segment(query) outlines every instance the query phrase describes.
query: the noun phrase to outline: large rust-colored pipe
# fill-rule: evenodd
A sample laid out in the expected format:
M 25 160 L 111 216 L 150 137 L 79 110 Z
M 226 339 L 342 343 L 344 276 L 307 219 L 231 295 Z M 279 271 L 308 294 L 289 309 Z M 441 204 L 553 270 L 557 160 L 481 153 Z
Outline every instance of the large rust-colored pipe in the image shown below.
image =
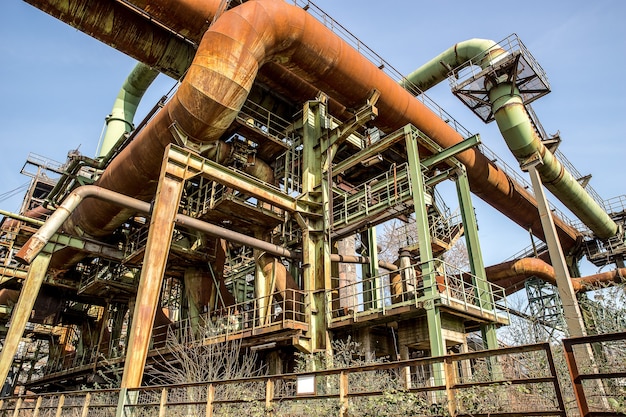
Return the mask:
M 556 286 L 556 276 L 553 267 L 541 259 L 535 258 L 524 258 L 522 259 L 510 261 L 485 268 L 487 280 L 505 288 L 509 292 L 514 292 L 520 289 L 528 278 L 535 277 Z M 591 290 L 600 285 L 626 282 L 626 268 L 617 268 L 615 270 L 572 279 L 573 288 L 577 292 Z
M 174 120 L 188 135 L 201 141 L 216 140 L 234 118 L 242 105 L 260 67 L 267 62 L 278 62 L 349 107 L 360 106 L 375 88 L 382 93 L 377 105 L 380 113 L 375 123 L 384 130 L 394 130 L 408 123 L 414 124 L 444 148 L 463 140 L 460 135 L 365 58 L 303 10 L 280 1 L 265 0 L 248 2 L 225 13 L 205 35 L 195 60 L 176 95 L 137 139 L 113 162 L 98 184 L 143 199 L 151 199 L 164 147 L 172 140 L 168 128 Z M 534 199 L 521 186 L 517 185 L 477 150 L 469 150 L 457 156 L 467 166 L 473 192 L 525 228 L 530 226 L 537 236 L 542 236 Z M 74 224 L 87 233 L 99 235 L 109 232 L 128 216 L 106 206 L 84 205 L 82 217 L 74 218 Z M 563 246 L 568 249 L 576 246 L 578 234 L 573 228 L 557 221 Z
M 123 52 L 141 62 L 176 79 L 182 76 L 192 60 L 195 53 L 195 45 L 163 27 L 155 24 L 148 19 L 140 16 L 127 5 L 120 1 L 105 0 L 101 1 L 83 0 L 69 1 L 65 0 L 24 0 L 28 3 L 53 16 L 75 28 Z M 177 2 L 171 1 L 168 6 L 174 11 L 179 9 L 176 6 Z M 220 0 L 207 0 L 208 5 Z M 212 14 L 206 18 L 212 20 Z

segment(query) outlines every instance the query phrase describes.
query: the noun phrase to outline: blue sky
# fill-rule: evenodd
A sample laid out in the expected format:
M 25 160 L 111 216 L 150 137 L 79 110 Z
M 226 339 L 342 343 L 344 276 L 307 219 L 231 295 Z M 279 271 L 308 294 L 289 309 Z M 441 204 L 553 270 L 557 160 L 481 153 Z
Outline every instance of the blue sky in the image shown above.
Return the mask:
M 621 0 L 496 2 L 488 1 L 432 1 L 318 0 L 317 4 L 402 73 L 408 73 L 457 42 L 475 37 L 500 40 L 516 32 L 549 76 L 552 92 L 534 103 L 533 107 L 548 132 L 560 131 L 563 141 L 561 149 L 582 174 L 593 174 L 592 185 L 604 199 L 626 194 L 623 166 L 626 155 L 626 83 L 622 80 L 626 62 L 626 2 Z M 133 60 L 19 0 L 3 0 L 0 4 L 0 77 L 3 81 L 3 98 L 0 107 L 0 138 L 3 148 L 0 154 L 0 195 L 16 188 L 28 180 L 18 173 L 30 151 L 63 162 L 68 150 L 79 147 L 83 154 L 93 156 L 104 125 L 104 120 L 123 81 L 134 65 Z M 496 263 L 529 245 L 528 234 L 476 198 L 475 202 L 486 264 Z M 485 125 L 452 95 L 446 82 L 428 93 L 471 132 L 480 133 L 483 141 L 512 166 L 516 166 L 494 124 Z M 138 113 L 138 120 L 173 84 L 173 80 L 161 75 L 146 96 Z M 16 210 L 21 200 L 16 198 L 0 202 L 0 209 Z

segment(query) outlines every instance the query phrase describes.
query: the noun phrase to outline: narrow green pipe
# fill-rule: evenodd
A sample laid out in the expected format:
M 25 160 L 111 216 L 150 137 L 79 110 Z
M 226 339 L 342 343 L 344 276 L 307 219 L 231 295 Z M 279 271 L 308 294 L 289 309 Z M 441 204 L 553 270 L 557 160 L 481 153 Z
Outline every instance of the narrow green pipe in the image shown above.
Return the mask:
M 104 157 L 115 145 L 123 134 L 129 132 L 133 129 L 133 122 L 134 116 L 142 96 L 157 76 L 159 72 L 142 63 L 138 63 L 126 79 L 115 100 L 111 113 L 106 119 L 106 130 L 98 152 L 98 157 Z
M 540 156 L 542 163 L 537 169 L 546 188 L 567 207 L 600 238 L 608 238 L 614 236 L 618 230 L 618 226 L 571 174 L 560 162 L 543 144 L 533 128 L 523 103 L 519 90 L 508 81 L 494 86 L 488 92 L 496 122 L 509 148 L 518 161 L 522 163 L 536 153 Z
M 476 65 L 483 67 L 489 64 L 494 59 L 487 59 L 503 52 L 497 43 L 491 40 L 483 39 L 470 39 L 456 44 L 452 47 L 435 57 L 408 75 L 401 81 L 401 85 L 406 88 L 410 85 L 416 85 L 421 91 L 425 91 L 436 85 L 447 78 L 452 69 L 458 69 L 468 65 L 470 60 Z
M 544 184 L 560 201 L 600 238 L 610 238 L 618 232 L 618 226 L 588 193 L 543 144 L 536 134 L 517 88 L 509 83 L 505 82 L 491 86 L 486 86 L 497 124 L 509 148 L 521 164 L 530 156 L 537 153 L 541 156 L 542 166 L 537 169 Z M 483 69 L 493 64 L 497 57 L 507 53 L 496 42 L 483 39 L 471 39 L 456 44 L 405 77 L 401 83 L 407 90 L 412 83 L 424 91 L 445 80 L 452 68 L 456 70 L 468 65 L 480 65 Z

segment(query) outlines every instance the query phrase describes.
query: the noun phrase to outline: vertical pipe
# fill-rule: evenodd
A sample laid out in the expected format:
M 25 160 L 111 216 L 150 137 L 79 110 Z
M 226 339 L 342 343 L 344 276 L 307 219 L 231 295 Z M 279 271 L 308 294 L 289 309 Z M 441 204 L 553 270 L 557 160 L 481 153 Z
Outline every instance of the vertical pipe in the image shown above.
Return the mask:
M 159 72 L 140 62 L 139 61 L 128 76 L 122 86 L 115 100 L 111 113 L 106 119 L 106 130 L 98 151 L 98 156 L 103 157 L 107 155 L 123 134 L 133 130 L 133 121 L 136 110 L 143 95 L 147 89 L 156 78 Z

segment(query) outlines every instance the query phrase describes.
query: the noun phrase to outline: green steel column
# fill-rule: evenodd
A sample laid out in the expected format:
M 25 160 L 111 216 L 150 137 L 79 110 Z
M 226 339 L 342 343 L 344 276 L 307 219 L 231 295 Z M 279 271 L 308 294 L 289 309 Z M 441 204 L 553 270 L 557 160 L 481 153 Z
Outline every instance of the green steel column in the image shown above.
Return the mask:
M 34 305 L 47 271 L 51 256 L 46 253 L 40 253 L 34 260 L 30 266 L 27 277 L 24 281 L 17 303 L 13 308 L 9 328 L 4 341 L 4 344 L 0 353 L 0 383 L 4 384 L 16 353 L 26 325 L 31 314 Z
M 481 308 L 493 311 L 495 316 L 495 310 L 492 304 L 492 296 L 489 285 L 486 279 L 485 269 L 479 242 L 478 227 L 474 210 L 471 200 L 471 194 L 468 180 L 465 168 L 462 168 L 461 173 L 457 176 L 456 185 L 464 229 L 464 233 L 469 259 L 471 274 L 479 279 L 473 282 L 478 292 L 478 298 Z M 494 349 L 498 347 L 498 343 L 495 324 L 489 324 L 481 325 L 481 329 L 483 340 L 488 349 Z
M 133 130 L 133 122 L 134 116 L 142 96 L 157 76 L 159 72 L 142 63 L 138 63 L 128 76 L 118 94 L 114 103 L 111 113 L 106 119 L 106 130 L 98 152 L 98 157 L 105 157 L 123 134 Z
M 326 314 L 326 295 L 325 290 L 331 288 L 331 274 L 330 247 L 325 238 L 327 229 L 322 211 L 323 204 L 328 198 L 328 185 L 325 192 L 322 185 L 324 160 L 321 152 L 320 141 L 326 120 L 326 106 L 323 100 L 306 102 L 303 110 L 302 191 L 304 198 L 309 203 L 308 210 L 314 215 L 308 216 L 303 212 L 300 221 L 303 233 L 302 261 L 303 265 L 302 273 L 304 290 L 310 298 L 310 309 L 309 313 L 310 323 L 311 351 L 330 349 L 329 335 L 327 331 Z
M 425 297 L 425 306 L 427 314 L 428 332 L 430 340 L 431 356 L 443 356 L 446 352 L 446 348 L 442 330 L 441 315 L 438 307 L 435 302 L 439 295 L 437 287 L 428 220 L 427 209 L 424 196 L 425 192 L 424 180 L 421 168 L 418 149 L 417 136 L 411 131 L 410 127 L 406 127 L 407 158 L 409 163 L 410 177 L 413 196 L 420 257 L 422 264 L 422 275 Z M 438 386 L 444 382 L 443 364 L 434 364 L 435 382 Z
M 381 308 L 383 296 L 379 291 L 382 291 L 378 274 L 378 264 L 377 241 L 376 232 L 375 228 L 371 228 L 361 234 L 361 243 L 366 246 L 368 263 L 362 265 L 363 301 L 365 310 L 372 309 Z
M 138 288 L 132 322 L 129 332 L 129 341 L 127 347 L 127 353 L 121 385 L 122 388 L 135 388 L 141 386 L 146 359 L 150 344 L 151 335 L 156 312 L 158 307 L 162 283 L 174 229 L 174 220 L 177 214 L 185 179 L 179 175 L 187 173 L 180 167 L 170 163 L 168 158 L 169 146 L 162 167 L 153 210 L 151 218 L 146 248 Z

